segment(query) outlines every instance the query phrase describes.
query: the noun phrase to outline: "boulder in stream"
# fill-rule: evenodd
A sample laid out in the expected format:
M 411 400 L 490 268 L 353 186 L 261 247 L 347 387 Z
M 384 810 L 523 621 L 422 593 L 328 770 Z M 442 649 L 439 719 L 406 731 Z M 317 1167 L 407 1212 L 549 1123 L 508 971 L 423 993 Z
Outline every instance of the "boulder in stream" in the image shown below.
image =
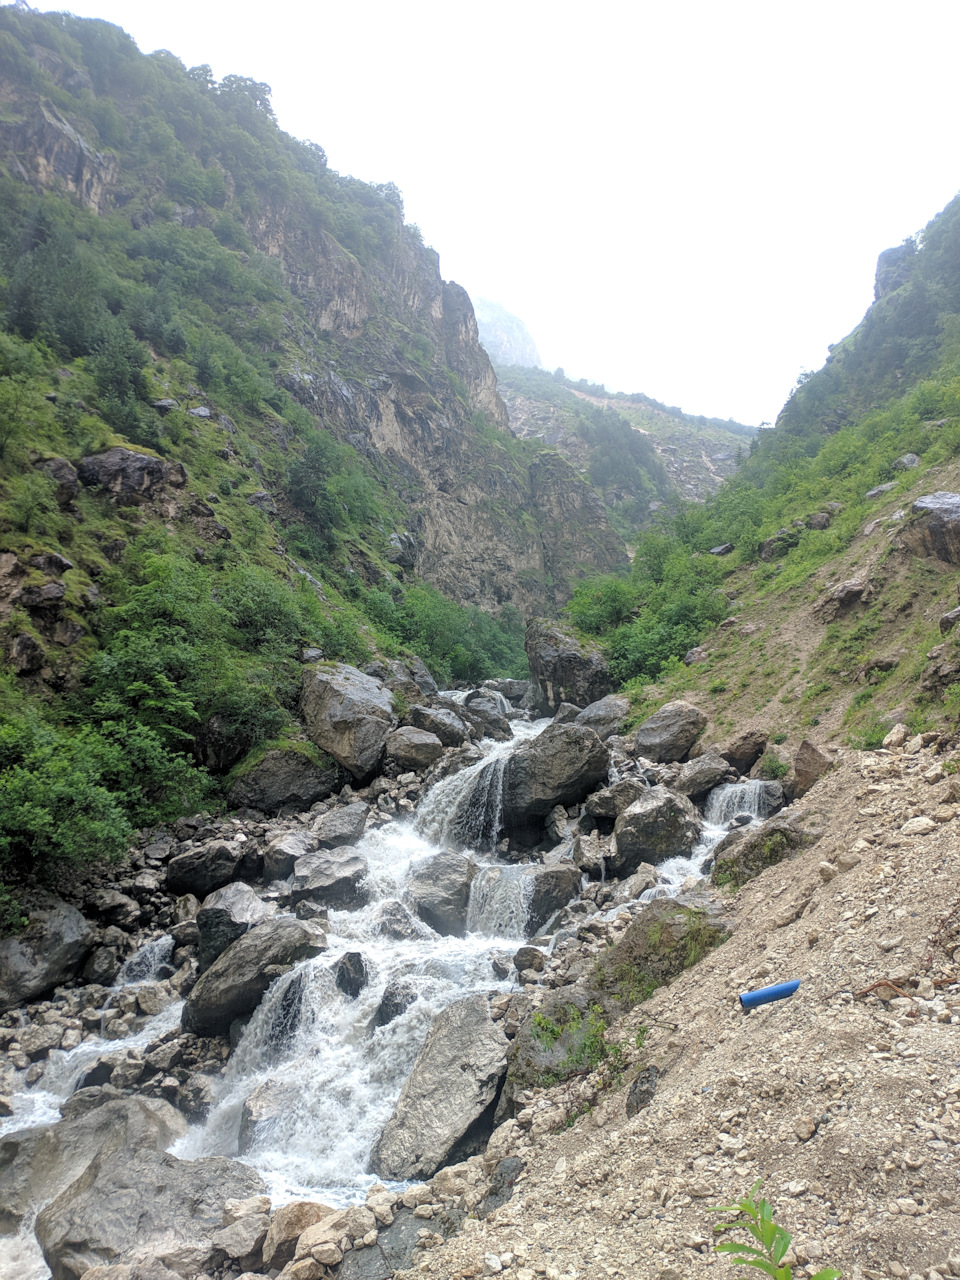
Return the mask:
M 421 1180 L 431 1177 L 440 1167 L 472 1155 L 489 1135 L 499 1088 L 506 1071 L 507 1038 L 500 1023 L 493 1022 L 488 998 L 480 993 L 455 1002 L 437 1016 L 402 1092 L 395 1110 L 376 1143 L 371 1156 L 371 1168 L 378 1176 L 400 1180 Z
M 292 900 L 296 904 L 304 899 L 341 909 L 355 909 L 365 904 L 367 896 L 363 883 L 369 866 L 363 856 L 348 848 L 318 850 L 297 859 L 294 868 L 291 889 Z
M 216 890 L 205 899 L 196 917 L 196 923 L 199 933 L 199 946 L 198 959 L 200 973 L 204 972 L 229 945 L 253 927 L 276 913 L 276 905 L 263 902 L 249 885 L 238 881 Z
M 520 746 L 505 762 L 502 783 L 502 825 L 508 832 L 534 828 L 556 805 L 569 806 L 580 802 L 596 784 L 605 778 L 609 767 L 609 751 L 592 730 L 577 724 L 567 725 L 551 725 L 539 735 Z
M 656 865 L 670 858 L 691 853 L 701 833 L 703 819 L 689 799 L 662 786 L 654 786 L 619 815 L 614 828 L 614 836 L 607 862 L 608 873 L 620 878 L 634 872 L 642 862 Z
M 202 1036 L 225 1034 L 234 1020 L 248 1015 L 254 1011 L 279 971 L 301 960 L 320 954 L 326 947 L 325 934 L 314 925 L 297 920 L 280 919 L 267 921 L 257 925 L 229 946 L 199 979 L 185 1002 L 182 1018 L 183 1029 Z
M 639 726 L 635 740 L 636 753 L 654 762 L 683 761 L 709 720 L 704 712 L 687 702 L 680 700 L 667 703 Z
M 447 851 L 417 863 L 412 867 L 407 884 L 407 894 L 415 911 L 424 922 L 442 936 L 463 936 L 466 931 L 467 915 L 471 886 L 477 871 L 477 865 L 462 853 Z
M 195 894 L 201 900 L 217 889 L 235 880 L 252 878 L 256 873 L 256 856 L 251 842 L 237 839 L 232 840 L 212 839 L 194 847 L 170 860 L 167 867 L 167 887 L 170 893 L 177 895 Z

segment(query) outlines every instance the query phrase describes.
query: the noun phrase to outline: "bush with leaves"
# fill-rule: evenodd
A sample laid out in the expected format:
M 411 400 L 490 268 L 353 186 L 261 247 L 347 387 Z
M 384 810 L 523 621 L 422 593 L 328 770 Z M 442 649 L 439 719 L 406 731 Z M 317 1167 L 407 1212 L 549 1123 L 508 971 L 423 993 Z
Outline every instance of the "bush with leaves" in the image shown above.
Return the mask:
M 782 1264 L 791 1244 L 792 1235 L 774 1221 L 772 1206 L 765 1198 L 756 1199 L 761 1183 L 758 1179 L 744 1199 L 734 1205 L 713 1207 L 711 1211 L 726 1215 L 737 1214 L 736 1219 L 718 1224 L 715 1228 L 716 1232 L 741 1229 L 746 1231 L 756 1244 L 728 1239 L 715 1246 L 716 1252 L 728 1254 L 732 1263 L 757 1269 L 776 1280 L 793 1280 L 792 1267 Z M 811 1280 L 841 1280 L 841 1271 L 826 1266 L 818 1271 Z

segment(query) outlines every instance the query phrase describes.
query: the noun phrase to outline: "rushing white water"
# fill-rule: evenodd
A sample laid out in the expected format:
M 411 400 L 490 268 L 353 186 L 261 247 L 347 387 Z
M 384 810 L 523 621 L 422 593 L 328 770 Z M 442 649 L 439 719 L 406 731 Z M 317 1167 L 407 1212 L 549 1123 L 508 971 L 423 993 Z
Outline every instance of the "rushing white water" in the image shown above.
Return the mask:
M 647 902 L 655 899 L 677 897 L 688 878 L 701 879 L 709 868 L 716 847 L 733 825 L 754 826 L 769 816 L 775 806 L 763 783 L 758 781 L 749 781 L 741 783 L 724 784 L 711 790 L 704 808 L 704 824 L 699 841 L 689 856 L 680 856 L 666 860 L 657 866 L 661 882 L 641 894 L 640 901 Z
M 502 781 L 506 761 L 519 744 L 536 736 L 549 724 L 549 719 L 532 722 L 517 721 L 512 724 L 514 736 L 510 741 L 497 743 L 484 739 L 486 750 L 482 760 L 443 780 L 434 787 L 418 809 L 416 823 L 418 830 L 436 844 L 489 852 L 495 849 L 501 823 Z
M 172 936 L 165 934 L 160 937 L 147 942 L 125 961 L 112 985 L 119 987 L 157 981 L 160 976 L 170 976 L 172 969 L 170 963 L 175 947 L 175 942 Z M 163 974 L 165 968 L 167 973 Z
M 398 928 L 384 925 L 385 904 L 391 904 L 389 920 L 404 919 L 398 908 L 411 868 L 438 849 L 409 825 L 392 824 L 375 830 L 356 847 L 368 859 L 370 902 L 362 911 L 330 913 L 327 951 L 276 981 L 247 1026 L 222 1079 L 214 1084 L 216 1100 L 210 1117 L 172 1148 L 175 1154 L 188 1158 L 211 1154 L 238 1155 L 261 1172 L 276 1203 L 303 1196 L 317 1196 L 332 1204 L 355 1202 L 376 1178 L 366 1172 L 370 1151 L 393 1108 L 434 1017 L 445 1005 L 474 992 L 510 988 L 495 977 L 491 963 L 494 951 L 515 950 L 524 935 L 511 929 L 522 913 L 472 898 L 466 938 L 442 937 L 410 917 L 404 939 L 391 936 Z M 361 952 L 369 982 L 354 999 L 337 988 L 333 970 L 347 951 Z M 399 987 L 412 1002 L 385 1026 L 377 1026 L 377 1014 L 386 989 Z M 508 931 L 500 937 L 490 932 L 502 924 Z M 473 883 L 487 884 L 483 870 Z M 514 898 L 525 891 L 518 882 Z

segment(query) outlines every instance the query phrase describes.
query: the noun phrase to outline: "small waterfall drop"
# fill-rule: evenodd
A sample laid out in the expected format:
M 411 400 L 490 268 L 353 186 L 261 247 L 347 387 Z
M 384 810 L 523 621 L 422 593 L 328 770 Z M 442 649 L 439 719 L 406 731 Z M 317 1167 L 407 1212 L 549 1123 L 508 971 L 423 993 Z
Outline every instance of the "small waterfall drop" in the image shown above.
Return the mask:
M 469 932 L 485 935 L 515 938 L 526 936 L 534 884 L 534 880 L 523 865 L 497 865 L 482 868 L 472 882 L 468 907 L 467 927 Z
M 116 988 L 128 985 L 157 981 L 160 977 L 169 976 L 172 972 L 171 961 L 175 947 L 175 942 L 172 936 L 165 934 L 144 944 L 123 963 L 112 985 Z M 164 968 L 168 970 L 167 974 L 162 973 Z
M 769 817 L 782 802 L 782 792 L 778 801 L 770 784 L 757 780 L 721 785 L 710 792 L 704 811 L 705 823 L 716 826 L 722 826 L 745 815 L 752 821 L 762 821 Z

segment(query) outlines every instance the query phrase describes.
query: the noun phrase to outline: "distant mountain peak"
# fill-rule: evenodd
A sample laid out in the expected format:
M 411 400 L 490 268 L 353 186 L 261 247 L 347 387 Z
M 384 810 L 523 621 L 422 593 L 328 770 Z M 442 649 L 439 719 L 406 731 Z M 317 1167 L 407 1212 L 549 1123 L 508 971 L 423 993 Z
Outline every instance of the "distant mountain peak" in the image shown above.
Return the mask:
M 497 303 L 477 297 L 473 302 L 482 345 L 494 363 L 532 368 L 543 368 L 536 345 L 524 322 Z

